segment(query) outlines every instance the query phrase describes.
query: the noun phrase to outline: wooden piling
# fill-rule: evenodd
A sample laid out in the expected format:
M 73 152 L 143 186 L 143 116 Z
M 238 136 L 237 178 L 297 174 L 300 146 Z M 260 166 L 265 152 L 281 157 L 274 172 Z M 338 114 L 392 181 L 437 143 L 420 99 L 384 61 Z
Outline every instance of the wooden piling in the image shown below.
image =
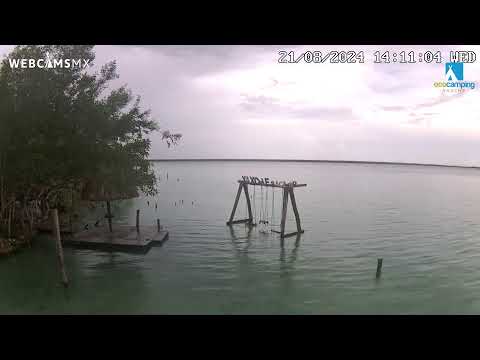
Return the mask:
M 377 265 L 376 276 L 377 280 L 381 275 L 381 272 L 382 268 L 383 260 L 384 259 L 381 258 L 377 259 Z
M 161 228 L 160 224 L 160 220 L 158 218 L 157 220 L 157 231 L 160 232 L 160 228 Z
M 64 260 L 63 248 L 61 239 L 59 222 L 58 213 L 58 209 L 52 209 L 51 211 L 53 222 L 53 230 L 56 241 L 56 245 L 57 255 L 60 267 L 60 270 L 64 287 L 68 287 L 68 279 L 65 267 Z
M 112 217 L 110 203 L 111 202 L 107 201 L 107 214 L 108 220 L 109 230 L 112 234 L 113 231 L 112 226 Z
M 137 233 L 139 232 L 139 228 L 140 216 L 140 211 L 141 210 L 137 209 L 136 214 L 136 227 Z

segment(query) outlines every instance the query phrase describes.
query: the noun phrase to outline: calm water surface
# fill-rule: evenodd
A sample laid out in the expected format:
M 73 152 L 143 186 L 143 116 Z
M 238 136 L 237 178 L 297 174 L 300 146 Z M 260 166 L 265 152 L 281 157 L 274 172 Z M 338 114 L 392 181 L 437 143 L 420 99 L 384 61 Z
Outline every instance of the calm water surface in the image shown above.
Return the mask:
M 152 226 L 157 216 L 170 232 L 170 238 L 162 247 L 152 248 L 146 256 L 65 248 L 65 259 L 71 282 L 70 289 L 60 287 L 54 244 L 48 237 L 40 239 L 32 249 L 0 260 L 0 313 L 149 314 L 445 314 L 480 313 L 480 174 L 479 170 L 412 166 L 355 164 L 246 162 L 156 162 L 155 166 L 160 179 L 158 197 L 124 201 L 114 207 L 117 222 L 135 224 L 135 209 L 141 209 L 141 223 Z M 295 190 L 304 233 L 300 239 L 288 238 L 282 243 L 276 234 L 260 232 L 258 226 L 249 233 L 246 225 L 236 225 L 231 229 L 225 225 L 231 210 L 237 189 L 236 179 L 248 175 L 305 182 L 309 186 Z M 268 192 L 268 221 L 272 220 L 272 196 L 276 197 L 273 225 L 278 225 L 281 206 L 280 191 Z M 376 258 L 384 258 L 381 280 L 375 281 Z M 296 228 L 290 206 L 288 211 L 287 232 Z M 261 191 L 256 187 L 257 220 L 260 214 Z M 89 215 L 92 222 L 99 218 L 103 210 L 100 206 Z M 243 218 L 247 212 L 243 198 L 237 211 Z

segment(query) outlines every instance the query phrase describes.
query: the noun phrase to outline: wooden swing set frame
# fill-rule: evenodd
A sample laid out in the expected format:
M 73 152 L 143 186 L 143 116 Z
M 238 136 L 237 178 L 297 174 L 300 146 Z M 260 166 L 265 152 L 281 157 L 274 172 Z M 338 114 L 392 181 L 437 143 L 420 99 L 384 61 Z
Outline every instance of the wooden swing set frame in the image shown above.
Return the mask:
M 248 188 L 248 185 L 268 187 L 283 188 L 282 207 L 280 231 L 272 230 L 272 232 L 279 233 L 281 238 L 283 238 L 305 233 L 301 226 L 300 218 L 294 193 L 294 188 L 307 186 L 307 184 L 297 184 L 296 182 L 279 184 L 277 183 L 263 183 L 261 184 L 243 180 L 238 180 L 239 185 L 234 204 L 229 221 L 226 223 L 229 227 L 235 224 L 246 223 L 254 227 L 251 205 Z M 294 214 L 295 216 L 297 231 L 285 234 L 285 228 L 288 200 L 289 196 L 290 197 Z M 248 218 L 239 220 L 233 220 L 242 191 L 245 193 L 248 212 Z

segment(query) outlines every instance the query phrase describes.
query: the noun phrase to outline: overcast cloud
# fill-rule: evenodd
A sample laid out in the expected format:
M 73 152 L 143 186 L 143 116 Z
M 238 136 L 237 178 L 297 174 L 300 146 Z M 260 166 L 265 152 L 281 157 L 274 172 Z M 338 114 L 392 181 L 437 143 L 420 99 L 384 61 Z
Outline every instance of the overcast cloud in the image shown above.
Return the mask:
M 152 114 L 162 128 L 183 134 L 182 142 L 175 149 L 168 149 L 157 134 L 152 136 L 152 158 L 264 158 L 362 160 L 437 163 L 480 166 L 480 113 L 479 88 L 462 94 L 442 94 L 440 89 L 433 87 L 433 82 L 444 81 L 444 64 L 373 64 L 373 52 L 377 50 L 403 51 L 441 51 L 445 60 L 450 52 L 461 47 L 415 46 L 219 46 L 96 46 L 97 66 L 113 59 L 117 61 L 120 78 L 115 85 L 127 84 L 135 94 L 141 95 L 143 107 L 152 109 Z M 365 64 L 310 64 L 278 64 L 278 50 L 294 50 L 298 53 L 307 50 L 349 50 L 365 52 Z M 480 47 L 467 46 L 463 49 L 476 51 L 478 63 L 465 65 L 465 80 L 480 83 Z M 0 46 L 1 57 L 11 50 L 13 46 Z

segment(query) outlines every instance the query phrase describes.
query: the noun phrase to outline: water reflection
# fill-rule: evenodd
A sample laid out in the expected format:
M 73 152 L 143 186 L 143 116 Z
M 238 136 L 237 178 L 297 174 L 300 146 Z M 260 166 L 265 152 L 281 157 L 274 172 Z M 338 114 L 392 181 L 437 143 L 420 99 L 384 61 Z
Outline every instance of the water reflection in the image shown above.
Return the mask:
M 247 228 L 246 235 L 245 237 L 239 237 L 237 236 L 233 226 L 229 226 L 232 243 L 238 253 L 247 253 L 252 243 L 252 231 L 254 227 L 255 226 L 247 225 L 244 227 Z M 244 239 L 247 241 L 240 241 Z
M 151 294 L 147 273 L 150 271 L 144 256 L 140 255 L 128 254 L 113 252 L 103 252 L 89 251 L 89 256 L 83 257 L 84 261 L 82 265 L 84 272 L 84 277 L 76 280 L 75 287 L 77 291 L 72 297 L 74 302 L 70 306 L 79 309 L 81 313 L 86 310 L 90 313 L 105 313 L 109 314 L 122 313 L 141 313 L 148 312 L 148 305 Z M 80 304 L 85 301 L 85 296 L 90 296 L 94 293 L 96 297 L 102 298 L 101 302 L 92 301 L 87 310 Z
M 292 249 L 290 254 L 287 261 L 287 258 L 286 260 L 285 239 L 281 237 L 280 242 L 281 249 L 280 254 L 280 261 L 282 265 L 283 266 L 288 265 L 286 266 L 293 264 L 297 259 L 298 251 L 300 243 L 301 235 L 302 234 L 297 234 L 293 249 Z

